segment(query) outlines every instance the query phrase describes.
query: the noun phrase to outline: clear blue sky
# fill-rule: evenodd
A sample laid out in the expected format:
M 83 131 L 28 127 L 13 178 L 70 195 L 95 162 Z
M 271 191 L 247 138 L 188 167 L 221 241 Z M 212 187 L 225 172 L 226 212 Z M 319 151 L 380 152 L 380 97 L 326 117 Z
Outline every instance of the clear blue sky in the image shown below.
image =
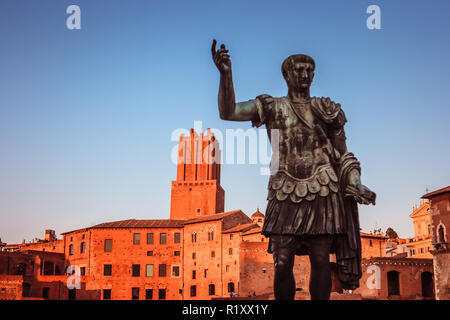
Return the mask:
M 360 220 L 364 231 L 392 226 L 402 237 L 413 236 L 410 211 L 424 193 L 450 184 L 449 151 L 450 126 L 449 1 L 355 1 L 198 0 L 88 0 L 2 0 L 0 8 L 0 238 L 11 243 L 42 236 L 45 228 L 55 229 L 58 233 L 107 221 L 132 218 L 141 219 L 168 218 L 170 205 L 170 183 L 175 177 L 176 169 L 170 160 L 170 152 L 175 143 L 169 139 L 174 128 L 191 128 L 195 120 L 202 120 L 205 128 L 249 128 L 251 124 L 226 122 L 219 119 L 217 105 L 219 75 L 210 58 L 210 47 L 213 37 L 229 46 L 232 59 L 237 100 L 248 100 L 264 92 L 278 97 L 286 94 L 286 87 L 280 71 L 281 61 L 290 54 L 305 53 L 315 57 L 317 68 L 311 94 L 318 96 L 328 96 L 341 104 L 348 118 L 346 129 L 349 148 L 362 162 L 363 182 L 378 193 L 378 205 L 360 208 Z M 258 207 L 265 210 L 267 177 L 259 175 L 259 165 L 224 165 L 222 171 L 222 184 L 226 192 L 226 210 L 241 209 L 249 215 Z M 72 3 L 81 7 L 82 29 L 71 31 L 66 28 L 66 9 Z M 373 3 L 381 7 L 381 30 L 368 30 L 366 8 Z

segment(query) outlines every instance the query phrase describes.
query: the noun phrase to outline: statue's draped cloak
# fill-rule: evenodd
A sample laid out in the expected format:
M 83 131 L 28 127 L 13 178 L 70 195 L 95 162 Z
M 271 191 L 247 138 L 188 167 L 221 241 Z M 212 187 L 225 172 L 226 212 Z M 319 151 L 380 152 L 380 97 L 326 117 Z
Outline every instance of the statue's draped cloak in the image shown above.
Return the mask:
M 267 236 L 274 235 L 288 235 L 302 237 L 314 235 L 333 235 L 334 241 L 331 253 L 335 253 L 339 279 L 345 289 L 354 289 L 358 287 L 361 276 L 361 244 L 358 211 L 357 204 L 353 197 L 343 197 L 348 174 L 354 169 L 360 170 L 359 161 L 350 153 L 340 155 L 330 142 L 333 135 L 343 135 L 343 129 L 346 119 L 342 109 L 328 98 L 312 98 L 310 103 L 314 116 L 314 123 L 310 123 L 298 108 L 294 108 L 287 97 L 273 98 L 263 94 L 254 100 L 258 108 L 259 119 L 252 124 L 257 127 L 265 123 L 273 152 L 271 166 L 272 173 L 268 185 L 268 203 L 262 233 Z M 295 254 L 303 255 L 308 253 L 300 248 Z

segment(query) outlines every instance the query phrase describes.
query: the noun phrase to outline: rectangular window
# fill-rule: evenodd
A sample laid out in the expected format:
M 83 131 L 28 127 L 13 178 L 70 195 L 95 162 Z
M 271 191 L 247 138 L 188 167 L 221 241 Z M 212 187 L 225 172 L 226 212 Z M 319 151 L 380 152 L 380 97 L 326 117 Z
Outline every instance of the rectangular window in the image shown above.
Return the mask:
M 153 251 L 147 251 L 147 256 L 153 256 Z
M 103 289 L 103 300 L 110 300 L 111 298 L 111 289 Z
M 139 277 L 140 275 L 140 264 L 133 264 L 132 267 L 132 276 L 135 277 Z
M 152 300 L 153 298 L 153 289 L 146 289 L 145 292 L 145 299 L 148 300 Z
M 226 267 L 226 272 L 229 272 L 230 268 L 230 267 L 228 264 Z
M 165 300 L 166 298 L 166 289 L 159 289 L 158 294 L 159 301 L 160 300 Z
M 209 287 L 209 293 L 210 297 L 211 295 L 215 295 L 215 286 L 214 284 L 210 284 Z
M 174 256 L 180 256 L 180 251 L 174 251 Z
M 194 251 L 192 254 L 192 259 L 196 259 L 196 254 Z
M 193 280 L 196 279 L 196 272 L 194 269 L 192 272 L 192 278 Z
M 134 233 L 133 236 L 133 244 L 138 245 L 136 244 L 140 244 L 140 233 Z
M 229 255 L 232 255 L 233 253 L 233 252 L 232 248 L 229 248 Z
M 196 286 L 194 285 L 190 287 L 190 295 L 191 297 L 195 297 L 196 295 Z
M 211 251 L 211 257 L 214 258 L 215 256 L 215 251 Z
M 149 277 L 153 277 L 154 275 L 154 265 L 152 264 L 147 264 L 146 267 L 146 276 Z
M 160 244 L 166 244 L 167 242 L 167 234 L 165 233 L 160 233 Z
M 208 269 L 204 269 L 204 277 L 207 278 L 207 275 Z
M 105 264 L 104 267 L 104 276 L 111 276 L 112 274 L 112 265 L 110 264 Z
M 139 298 L 139 288 L 137 287 L 133 287 L 132 290 L 132 300 L 138 300 Z
M 105 244 L 104 251 L 107 252 L 112 252 L 112 239 L 105 239 Z
M 160 264 L 159 267 L 159 277 L 166 277 L 166 264 Z
M 70 244 L 69 247 L 69 255 L 73 255 L 74 253 L 74 249 L 73 244 Z
M 172 266 L 172 277 L 179 277 L 180 275 L 180 267 L 178 266 Z
M 147 233 L 147 244 L 153 244 L 154 242 L 154 234 L 152 233 Z
M 81 276 L 85 276 L 86 274 L 86 267 L 80 267 L 80 274 Z
M 178 231 L 177 233 L 174 233 L 174 243 L 180 243 L 181 241 L 181 235 Z

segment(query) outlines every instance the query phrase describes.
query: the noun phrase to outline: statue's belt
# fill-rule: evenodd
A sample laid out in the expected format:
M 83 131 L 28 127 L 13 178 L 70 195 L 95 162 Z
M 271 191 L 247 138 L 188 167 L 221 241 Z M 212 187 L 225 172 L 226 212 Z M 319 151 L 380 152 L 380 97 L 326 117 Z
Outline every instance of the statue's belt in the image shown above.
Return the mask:
M 299 179 L 294 177 L 285 170 L 281 170 L 271 176 L 268 187 L 269 191 L 267 199 L 271 200 L 275 198 L 280 201 L 284 201 L 289 197 L 292 202 L 299 203 L 304 199 L 308 201 L 315 200 L 316 196 L 327 197 L 331 192 L 336 193 L 339 191 L 338 177 L 329 163 L 316 168 L 315 172 L 311 177 L 304 179 Z

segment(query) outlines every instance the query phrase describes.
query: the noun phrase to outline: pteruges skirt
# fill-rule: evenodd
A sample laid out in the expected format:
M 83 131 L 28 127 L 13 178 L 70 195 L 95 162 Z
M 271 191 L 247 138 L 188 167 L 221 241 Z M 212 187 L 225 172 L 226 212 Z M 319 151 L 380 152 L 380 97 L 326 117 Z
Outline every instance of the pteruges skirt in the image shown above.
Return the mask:
M 276 198 L 269 200 L 266 210 L 262 234 L 270 238 L 268 252 L 271 253 L 277 248 L 282 247 L 294 248 L 297 255 L 302 255 L 307 254 L 308 243 L 314 236 L 323 235 L 343 235 L 346 233 L 345 212 L 342 198 L 340 194 L 336 192 L 331 192 L 325 197 L 316 196 L 313 200 L 309 201 L 305 199 L 299 203 L 293 203 L 288 199 L 281 201 Z M 331 251 L 334 252 L 334 247 Z

